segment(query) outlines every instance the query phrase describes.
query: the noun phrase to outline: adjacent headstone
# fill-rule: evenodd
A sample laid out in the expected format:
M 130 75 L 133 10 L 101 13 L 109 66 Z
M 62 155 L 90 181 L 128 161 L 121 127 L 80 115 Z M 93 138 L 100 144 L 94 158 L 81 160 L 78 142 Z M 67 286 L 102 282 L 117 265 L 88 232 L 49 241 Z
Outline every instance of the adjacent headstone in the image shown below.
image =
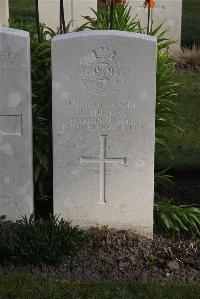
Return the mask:
M 86 21 L 83 17 L 83 16 L 87 16 L 92 14 L 92 12 L 90 8 L 97 9 L 97 1 L 95 0 L 65 0 L 63 1 L 64 5 L 64 9 L 66 25 L 70 22 L 72 22 L 70 24 L 72 28 L 76 28 L 80 26 L 84 23 L 86 23 Z M 40 22 L 45 24 L 49 27 L 55 30 L 59 29 L 60 19 L 60 1 L 58 0 L 39 0 L 39 10 Z
M 0 30 L 0 215 L 6 215 L 6 219 L 11 220 L 15 220 L 26 214 L 28 217 L 33 211 L 33 194 L 32 147 L 32 117 L 30 67 L 30 47 L 29 34 L 26 32 L 2 27 Z
M 116 31 L 94 31 L 68 34 L 55 37 L 52 42 L 53 92 L 53 149 L 54 171 L 54 213 L 72 220 L 74 224 L 86 227 L 97 225 L 106 225 L 119 229 L 129 229 L 151 237 L 153 228 L 154 161 L 154 146 L 156 82 L 156 38 L 140 34 Z
M 163 23 L 161 31 L 168 30 L 168 32 L 164 35 L 168 38 L 176 42 L 176 43 L 170 47 L 173 48 L 176 46 L 180 46 L 181 38 L 181 33 L 182 13 L 182 0 L 155 0 L 155 7 L 151 11 L 151 22 L 154 29 Z M 143 28 L 147 28 L 148 12 L 148 8 L 144 9 L 144 0 L 128 0 L 131 7 L 131 14 L 133 18 L 137 15 L 136 19 L 139 19 Z
M 9 14 L 9 9 L 8 0 L 0 0 L 0 26 L 8 26 Z

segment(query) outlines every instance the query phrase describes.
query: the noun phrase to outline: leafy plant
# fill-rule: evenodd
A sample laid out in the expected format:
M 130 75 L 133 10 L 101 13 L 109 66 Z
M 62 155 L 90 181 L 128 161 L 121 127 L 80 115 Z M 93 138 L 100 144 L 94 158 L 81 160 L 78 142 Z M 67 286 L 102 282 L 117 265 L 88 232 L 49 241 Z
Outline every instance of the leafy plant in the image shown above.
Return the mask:
M 157 61 L 157 66 L 156 83 L 157 85 L 156 92 L 156 141 L 157 145 L 164 147 L 171 156 L 169 147 L 168 146 L 168 141 L 167 137 L 163 133 L 163 129 L 171 127 L 181 130 L 181 128 L 176 125 L 176 122 L 178 114 L 175 111 L 175 105 L 173 101 L 174 97 L 177 96 L 176 91 L 178 84 L 175 82 L 173 74 L 174 72 L 174 67 L 171 59 L 170 59 L 168 51 L 162 51 L 158 52 Z M 175 120 L 173 119 L 175 115 Z
M 138 33 L 142 32 L 142 29 L 139 22 L 135 20 L 137 19 L 136 18 L 132 18 L 130 13 L 131 7 L 130 8 L 128 4 L 116 4 L 113 5 L 113 9 L 112 30 L 119 30 L 133 32 L 138 32 Z M 96 11 L 92 9 L 91 10 L 95 16 L 94 18 L 85 16 L 87 17 L 84 18 L 88 20 L 88 22 L 82 25 L 78 30 L 90 29 L 93 30 L 109 30 L 110 28 L 110 17 L 111 13 L 110 12 L 111 6 L 109 5 L 105 5 L 104 8 L 100 9 L 101 10 Z
M 69 222 L 56 216 L 52 217 L 48 220 L 36 220 L 33 214 L 30 218 L 24 217 L 14 224 L 7 226 L 7 229 L 0 229 L 0 259 L 1 263 L 14 262 L 39 264 L 42 263 L 52 264 L 61 261 L 64 255 L 74 255 L 79 250 L 82 243 L 85 238 L 85 234 L 77 227 L 72 227 Z
M 32 65 L 31 69 L 32 77 L 33 105 L 33 131 L 34 153 L 34 171 L 35 189 L 37 196 L 43 198 L 46 196 L 52 195 L 52 121 L 51 98 L 52 94 L 51 63 L 51 48 L 50 39 L 56 34 L 51 30 L 41 26 L 40 35 L 41 42 L 38 42 L 36 37 L 32 36 L 31 41 L 31 51 Z
M 162 51 L 164 50 L 168 55 L 169 57 L 169 49 L 170 45 L 174 43 L 174 42 L 166 38 L 165 35 L 167 33 L 167 29 L 163 30 L 162 28 L 164 23 L 161 23 L 158 27 L 154 28 L 150 28 L 152 29 L 149 31 L 149 35 L 152 36 L 156 37 L 157 41 L 157 46 L 158 52 Z M 144 31 L 143 32 L 144 34 Z
M 169 167 L 163 170 L 157 171 L 156 171 L 154 176 L 155 180 L 155 186 L 161 186 L 165 188 L 167 186 L 171 186 L 173 182 L 172 183 L 173 176 L 167 173 L 169 169 Z
M 199 239 L 200 237 L 200 208 L 195 207 L 191 206 L 185 205 L 176 206 L 168 202 L 159 202 L 154 204 L 154 221 L 155 229 L 159 231 L 159 230 L 164 231 L 173 236 L 178 236 L 182 233 L 186 233 L 195 237 Z

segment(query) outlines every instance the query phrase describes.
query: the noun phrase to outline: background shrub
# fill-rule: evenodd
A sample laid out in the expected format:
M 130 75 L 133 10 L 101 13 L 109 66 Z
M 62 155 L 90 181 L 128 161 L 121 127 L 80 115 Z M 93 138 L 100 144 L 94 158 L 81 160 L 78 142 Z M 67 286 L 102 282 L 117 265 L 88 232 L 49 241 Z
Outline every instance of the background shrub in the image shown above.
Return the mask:
M 198 48 L 198 46 L 194 44 L 193 46 L 189 48 L 187 47 L 182 47 L 181 49 L 177 49 L 177 50 L 173 52 L 173 58 L 175 62 L 176 69 L 185 71 L 200 72 L 200 45 Z

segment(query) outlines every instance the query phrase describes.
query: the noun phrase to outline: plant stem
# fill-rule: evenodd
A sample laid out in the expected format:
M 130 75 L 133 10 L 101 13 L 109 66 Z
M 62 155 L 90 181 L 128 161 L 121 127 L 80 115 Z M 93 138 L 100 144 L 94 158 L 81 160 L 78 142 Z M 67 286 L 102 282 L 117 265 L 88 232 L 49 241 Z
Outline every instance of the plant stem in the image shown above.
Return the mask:
M 148 18 L 147 31 L 147 36 L 149 34 L 150 28 L 150 19 L 151 11 L 150 4 L 150 0 L 149 0 L 148 9 Z
M 63 0 L 60 0 L 60 32 L 64 31 L 62 32 L 66 33 L 65 16 L 64 18 L 64 7 Z
M 113 1 L 111 1 L 110 8 L 110 23 L 109 21 L 110 25 L 110 28 L 108 29 L 112 30 L 113 28 L 113 22 L 114 10 L 114 6 Z
M 37 30 L 38 42 L 42 41 L 41 40 L 40 33 L 40 28 L 39 13 L 38 0 L 35 0 L 35 9 L 36 23 Z

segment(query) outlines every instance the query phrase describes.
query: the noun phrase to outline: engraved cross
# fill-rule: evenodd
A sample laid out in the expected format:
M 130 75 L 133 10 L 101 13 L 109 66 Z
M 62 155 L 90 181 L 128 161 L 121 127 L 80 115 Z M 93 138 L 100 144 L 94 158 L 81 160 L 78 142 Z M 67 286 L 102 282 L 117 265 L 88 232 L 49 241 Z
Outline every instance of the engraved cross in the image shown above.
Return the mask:
M 112 158 L 107 158 L 106 153 L 106 141 L 107 135 L 100 135 L 100 158 L 88 157 L 81 156 L 81 163 L 99 163 L 100 165 L 100 198 L 99 203 L 101 204 L 105 204 L 106 202 L 105 192 L 106 186 L 106 163 L 116 163 L 121 164 L 124 166 L 126 166 L 126 157 Z

